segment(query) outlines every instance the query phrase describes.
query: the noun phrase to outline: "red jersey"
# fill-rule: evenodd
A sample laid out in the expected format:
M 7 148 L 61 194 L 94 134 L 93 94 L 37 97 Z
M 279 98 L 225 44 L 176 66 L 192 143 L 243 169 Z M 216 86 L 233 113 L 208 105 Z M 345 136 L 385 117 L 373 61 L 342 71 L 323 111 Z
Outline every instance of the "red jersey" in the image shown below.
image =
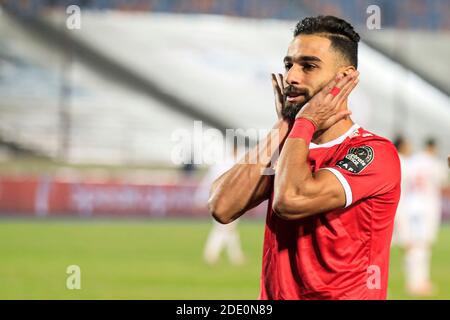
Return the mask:
M 309 160 L 312 173 L 321 170 L 328 170 L 336 176 L 344 188 L 346 200 L 346 207 L 296 220 L 283 220 L 272 211 L 273 191 L 269 203 L 267 214 L 264 241 L 260 299 L 386 299 L 388 279 L 390 244 L 392 236 L 394 218 L 400 195 L 400 164 L 398 154 L 393 144 L 388 140 L 367 131 L 355 124 L 342 136 L 332 141 L 318 145 L 310 143 Z

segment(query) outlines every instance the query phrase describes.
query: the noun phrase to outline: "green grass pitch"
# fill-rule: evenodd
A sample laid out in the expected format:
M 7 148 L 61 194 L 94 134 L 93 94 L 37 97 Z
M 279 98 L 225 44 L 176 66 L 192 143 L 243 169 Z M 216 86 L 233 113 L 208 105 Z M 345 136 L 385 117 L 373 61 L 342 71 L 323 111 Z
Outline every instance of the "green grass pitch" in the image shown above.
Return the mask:
M 264 225 L 262 221 L 242 221 L 239 228 L 247 262 L 243 267 L 232 267 L 224 255 L 216 266 L 204 265 L 202 258 L 202 250 L 211 225 L 211 220 L 183 220 L 101 221 L 73 220 L 69 221 L 53 220 L 4 220 L 0 221 L 0 299 L 256 299 L 259 292 L 259 279 Z M 450 299 L 450 226 L 444 225 L 441 230 L 438 243 L 434 247 L 433 255 L 432 278 L 438 289 L 437 299 Z M 403 291 L 402 255 L 400 249 L 394 248 L 391 255 L 391 264 L 388 299 L 410 299 Z M 70 265 L 78 265 L 81 269 L 81 290 L 66 289 L 66 268 Z

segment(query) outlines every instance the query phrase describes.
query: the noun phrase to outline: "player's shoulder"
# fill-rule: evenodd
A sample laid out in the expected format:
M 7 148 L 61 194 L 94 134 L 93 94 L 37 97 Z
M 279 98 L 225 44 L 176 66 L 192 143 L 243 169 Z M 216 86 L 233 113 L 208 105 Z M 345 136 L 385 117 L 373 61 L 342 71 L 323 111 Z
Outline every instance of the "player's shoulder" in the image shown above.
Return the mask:
M 346 158 L 350 159 L 355 158 L 353 162 L 361 164 L 361 169 L 370 164 L 370 167 L 380 168 L 380 170 L 386 170 L 383 168 L 388 167 L 393 169 L 400 168 L 400 161 L 398 153 L 393 143 L 387 138 L 380 136 L 361 127 L 358 128 L 358 129 L 351 133 L 346 141 Z
M 398 159 L 398 154 L 396 149 L 394 145 L 390 140 L 386 138 L 376 134 L 361 127 L 359 128 L 349 135 L 349 139 L 348 139 L 347 143 L 353 147 L 363 146 L 366 145 L 372 148 L 383 151 L 389 153 L 393 153 Z

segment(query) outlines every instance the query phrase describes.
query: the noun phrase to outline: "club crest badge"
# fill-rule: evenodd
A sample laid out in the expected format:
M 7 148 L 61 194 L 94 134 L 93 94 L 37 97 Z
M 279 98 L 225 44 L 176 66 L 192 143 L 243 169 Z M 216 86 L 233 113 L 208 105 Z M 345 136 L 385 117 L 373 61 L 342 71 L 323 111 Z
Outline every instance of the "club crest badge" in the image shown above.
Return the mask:
M 373 161 L 374 156 L 374 152 L 371 146 L 360 146 L 358 147 L 350 148 L 348 152 L 345 156 L 344 159 L 340 160 L 336 163 L 337 166 L 352 173 L 359 173 Z

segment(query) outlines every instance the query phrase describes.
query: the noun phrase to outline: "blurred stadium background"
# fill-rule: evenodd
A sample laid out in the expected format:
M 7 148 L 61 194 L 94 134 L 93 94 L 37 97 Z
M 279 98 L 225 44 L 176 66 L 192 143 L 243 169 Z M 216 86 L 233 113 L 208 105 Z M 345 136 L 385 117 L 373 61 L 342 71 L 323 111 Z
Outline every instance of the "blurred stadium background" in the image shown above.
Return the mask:
M 91 298 L 96 299 L 254 299 L 258 296 L 265 203 L 244 218 L 239 228 L 247 262 L 241 267 L 230 266 L 225 259 L 212 268 L 202 261 L 202 251 L 211 223 L 207 210 L 195 205 L 193 194 L 207 169 L 206 165 L 180 166 L 172 161 L 174 146 L 173 133 L 181 129 L 194 132 L 194 121 L 202 121 L 203 129 L 249 128 L 270 129 L 275 119 L 270 73 L 283 71 L 282 60 L 296 22 L 308 15 L 331 14 L 348 19 L 361 35 L 360 58 L 361 83 L 350 98 L 350 105 L 357 123 L 392 140 L 398 133 L 407 136 L 418 151 L 428 136 L 436 136 L 443 163 L 450 150 L 450 84 L 448 80 L 450 49 L 450 4 L 448 0 L 349 1 L 314 0 L 281 1 L 255 0 L 154 0 L 0 1 L 0 299 L 51 299 Z M 439 288 L 434 298 L 450 299 L 450 227 L 444 223 L 433 253 L 432 278 Z M 401 250 L 393 247 L 389 293 L 390 299 L 409 299 L 404 290 Z M 66 289 L 66 266 L 79 265 L 82 271 L 82 290 Z M 366 25 L 369 4 L 381 7 L 381 29 L 369 30 Z M 81 7 L 81 29 L 68 29 L 66 23 L 72 12 L 65 11 L 71 4 Z M 443 221 L 450 219 L 450 192 L 443 189 Z

